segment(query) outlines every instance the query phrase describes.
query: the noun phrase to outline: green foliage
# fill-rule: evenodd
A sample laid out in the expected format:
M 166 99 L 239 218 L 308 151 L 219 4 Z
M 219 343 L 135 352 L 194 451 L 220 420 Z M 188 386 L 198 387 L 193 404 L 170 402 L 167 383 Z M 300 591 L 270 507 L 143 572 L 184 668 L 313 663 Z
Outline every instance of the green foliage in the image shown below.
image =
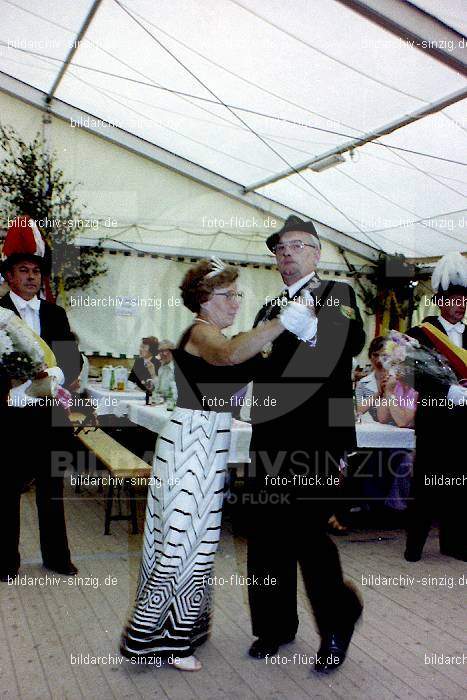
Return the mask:
M 20 215 L 29 215 L 39 223 L 39 227 L 51 249 L 52 259 L 51 285 L 54 293 L 76 289 L 84 289 L 93 283 L 98 276 L 104 274 L 106 270 L 101 259 L 104 252 L 100 245 L 95 248 L 75 246 L 75 241 L 85 224 L 74 192 L 76 185 L 66 178 L 63 170 L 58 167 L 56 153 L 48 153 L 41 136 L 38 132 L 32 142 L 26 144 L 13 127 L 0 124 L 0 151 L 4 151 L 4 157 L 0 162 L 0 227 L 6 229 L 9 221 Z
M 371 273 L 368 277 L 370 284 L 366 285 L 359 283 L 360 292 L 359 296 L 363 301 L 369 314 L 374 315 L 385 310 L 390 293 L 393 292 L 397 301 L 397 307 L 396 311 L 398 318 L 406 319 L 412 304 L 412 311 L 417 307 L 423 295 L 421 288 L 413 285 L 413 281 L 419 281 L 426 278 L 427 274 L 422 272 L 418 266 L 408 263 L 404 255 L 398 253 L 391 255 L 384 253 L 380 253 L 379 258 Z

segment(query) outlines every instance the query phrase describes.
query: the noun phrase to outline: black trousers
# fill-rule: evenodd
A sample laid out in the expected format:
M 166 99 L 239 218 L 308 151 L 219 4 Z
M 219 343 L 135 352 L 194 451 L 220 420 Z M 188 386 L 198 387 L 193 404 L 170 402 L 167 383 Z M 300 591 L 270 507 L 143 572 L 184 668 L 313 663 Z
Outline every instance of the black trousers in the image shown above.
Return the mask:
M 5 573 L 13 573 L 19 568 L 20 562 L 19 544 L 20 536 L 20 503 L 22 490 L 28 481 L 35 478 L 36 500 L 39 523 L 41 552 L 44 563 L 53 567 L 62 567 L 70 562 L 70 554 L 67 537 L 63 499 L 63 477 L 57 472 L 54 453 L 73 448 L 73 438 L 70 427 L 66 426 L 62 415 L 60 419 L 60 425 L 56 425 L 51 410 L 45 407 L 31 407 L 19 408 L 7 407 L 0 412 L 0 422 L 5 436 L 10 436 L 9 457 L 4 460 L 2 486 L 2 500 L 0 510 L 0 572 Z
M 454 553 L 462 558 L 467 558 L 467 532 L 464 513 L 467 494 L 467 487 L 464 482 L 465 476 L 466 451 L 462 441 L 467 423 L 467 407 L 443 408 L 435 406 L 417 410 L 416 423 L 417 446 L 414 465 L 411 493 L 413 500 L 409 506 L 407 532 L 407 549 L 420 555 L 423 549 L 434 519 L 438 519 L 440 549 L 447 553 Z M 442 478 L 451 478 L 450 484 L 441 485 Z
M 248 556 L 249 598 L 253 635 L 272 641 L 279 641 L 294 638 L 299 622 L 297 612 L 297 563 L 300 567 L 306 589 L 320 634 L 335 630 L 349 621 L 354 621 L 358 615 L 359 604 L 355 594 L 344 582 L 337 547 L 326 533 L 327 520 L 332 512 L 332 506 L 324 508 L 318 503 L 297 501 L 288 505 L 250 506 L 248 518 Z
M 461 497 L 460 488 L 457 493 L 455 488 L 446 487 L 429 494 L 424 487 L 414 488 L 413 499 L 409 505 L 408 516 L 406 548 L 412 552 L 421 554 L 434 520 L 438 519 L 439 529 L 439 546 L 441 551 L 447 553 L 453 553 L 467 559 L 467 535 L 464 514 L 466 493 L 465 488 Z

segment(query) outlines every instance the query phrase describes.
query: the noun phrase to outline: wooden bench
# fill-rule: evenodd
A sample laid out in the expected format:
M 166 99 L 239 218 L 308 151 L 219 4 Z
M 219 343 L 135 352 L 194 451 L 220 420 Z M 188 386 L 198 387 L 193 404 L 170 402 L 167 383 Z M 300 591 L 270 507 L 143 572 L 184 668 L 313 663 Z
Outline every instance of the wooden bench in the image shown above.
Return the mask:
M 134 480 L 138 479 L 138 484 L 144 485 L 151 472 L 151 467 L 145 462 L 100 429 L 81 429 L 76 432 L 76 436 L 88 450 L 94 453 L 99 461 L 105 466 L 109 473 L 109 484 L 105 512 L 105 534 L 110 535 L 110 524 L 112 520 L 126 520 L 131 521 L 133 535 L 138 533 Z M 122 489 L 127 492 L 130 508 L 130 515 L 122 515 L 120 495 Z M 117 490 L 119 511 L 118 515 L 112 515 L 112 509 L 115 490 L 116 486 Z

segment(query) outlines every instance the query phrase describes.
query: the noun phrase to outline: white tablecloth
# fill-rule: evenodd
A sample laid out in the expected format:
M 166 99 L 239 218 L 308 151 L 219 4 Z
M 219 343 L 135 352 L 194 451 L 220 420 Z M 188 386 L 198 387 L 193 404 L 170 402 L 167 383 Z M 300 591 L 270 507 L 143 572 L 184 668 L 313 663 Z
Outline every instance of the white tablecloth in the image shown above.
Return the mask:
M 362 418 L 362 422 L 356 425 L 357 441 L 358 448 L 379 448 L 402 449 L 415 449 L 415 430 L 408 428 L 401 428 L 386 424 L 382 424 L 375 421 L 369 415 L 365 414 Z
M 101 384 L 93 382 L 88 384 L 87 391 L 95 406 L 97 415 L 115 415 L 119 417 L 125 416 L 127 412 L 126 403 L 130 400 L 145 403 L 145 393 L 139 389 L 129 389 L 126 391 L 112 391 L 103 388 Z
M 163 406 L 145 406 L 145 393 L 138 389 L 122 392 L 105 390 L 98 384 L 93 383 L 88 386 L 89 395 L 98 402 L 96 410 L 98 415 L 115 415 L 119 417 L 128 416 L 130 421 L 158 434 L 172 414 Z M 361 423 L 356 424 L 357 441 L 358 449 L 370 448 L 415 449 L 415 434 L 413 429 L 398 427 L 375 422 L 369 415 L 364 414 Z M 249 446 L 251 438 L 251 425 L 243 421 L 233 420 L 232 440 L 229 457 L 229 463 L 249 462 Z
M 165 424 L 171 418 L 172 413 L 166 409 L 164 405 L 156 406 L 147 406 L 138 401 L 127 401 L 122 403 L 121 410 L 126 410 L 126 415 L 130 421 L 147 429 L 158 434 Z M 251 437 L 251 426 L 247 423 L 233 419 L 232 428 L 232 436 L 229 454 L 229 463 L 244 463 L 250 461 L 249 454 L 249 448 Z

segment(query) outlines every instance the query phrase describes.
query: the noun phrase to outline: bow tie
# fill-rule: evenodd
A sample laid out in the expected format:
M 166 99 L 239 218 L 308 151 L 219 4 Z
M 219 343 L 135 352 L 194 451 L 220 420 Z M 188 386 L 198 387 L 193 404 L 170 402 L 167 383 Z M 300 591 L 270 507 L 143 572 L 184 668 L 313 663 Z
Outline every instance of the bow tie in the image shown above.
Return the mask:
M 464 323 L 463 322 L 459 322 L 453 325 L 452 325 L 448 332 L 451 331 L 455 331 L 461 334 L 463 334 L 465 330 L 466 327 Z
M 22 309 L 29 308 L 34 311 L 38 311 L 40 307 L 40 300 L 36 297 L 28 301 L 26 301 L 26 299 L 22 305 Z

